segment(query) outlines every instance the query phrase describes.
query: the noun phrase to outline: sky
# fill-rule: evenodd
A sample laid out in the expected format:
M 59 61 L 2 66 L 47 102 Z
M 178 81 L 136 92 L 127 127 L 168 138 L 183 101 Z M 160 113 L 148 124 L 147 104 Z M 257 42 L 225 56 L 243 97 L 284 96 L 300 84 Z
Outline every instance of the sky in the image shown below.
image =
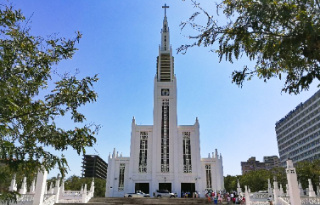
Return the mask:
M 59 63 L 56 68 L 59 73 L 76 73 L 79 69 L 78 77 L 92 76 L 98 73 L 99 81 L 94 85 L 94 89 L 98 94 L 98 101 L 80 108 L 87 118 L 87 123 L 93 122 L 102 126 L 96 138 L 97 142 L 92 148 L 88 148 L 86 154 L 93 154 L 98 155 L 107 162 L 109 154 L 114 148 L 125 156 L 130 156 L 130 150 L 131 122 L 134 115 L 137 125 L 153 125 L 153 82 L 156 71 L 156 61 L 164 12 L 162 7 L 165 3 L 171 7 L 167 10 L 168 23 L 170 30 L 170 41 L 175 59 L 175 72 L 177 80 L 178 97 L 177 102 L 178 125 L 193 125 L 197 116 L 200 124 L 200 146 L 201 156 L 206 157 L 217 148 L 223 157 L 224 176 L 241 174 L 241 161 L 246 161 L 253 156 L 259 161 L 263 161 L 263 156 L 278 155 L 278 150 L 275 129 L 275 123 L 296 107 L 300 102 L 304 102 L 318 90 L 316 82 L 312 84 L 309 90 L 297 95 L 291 95 L 280 91 L 285 83 L 277 79 L 272 79 L 266 83 L 256 78 L 243 84 L 243 88 L 231 83 L 231 74 L 233 70 L 239 70 L 245 65 L 254 65 L 248 59 L 244 58 L 232 64 L 224 61 L 220 62 L 218 56 L 209 50 L 217 48 L 216 44 L 210 48 L 196 47 L 189 50 L 184 55 L 175 51 L 179 46 L 190 42 L 187 36 L 194 33 L 189 29 L 181 31 L 180 23 L 188 19 L 196 10 L 189 0 L 159 0 L 155 1 L 145 0 L 134 1 L 130 0 L 57 0 L 53 1 L 33 0 L 13 0 L 8 2 L 22 11 L 29 20 L 32 34 L 47 37 L 54 34 L 60 37 L 75 38 L 77 30 L 82 33 L 83 37 L 77 46 L 78 50 L 72 59 Z M 78 156 L 74 149 L 64 153 L 70 166 L 67 176 L 75 175 L 81 176 L 82 156 Z M 199 1 L 207 11 L 215 15 L 215 1 Z M 69 121 L 62 118 L 60 122 L 61 127 L 69 129 L 75 126 Z M 58 171 L 54 170 L 49 173 L 51 177 L 56 175 Z

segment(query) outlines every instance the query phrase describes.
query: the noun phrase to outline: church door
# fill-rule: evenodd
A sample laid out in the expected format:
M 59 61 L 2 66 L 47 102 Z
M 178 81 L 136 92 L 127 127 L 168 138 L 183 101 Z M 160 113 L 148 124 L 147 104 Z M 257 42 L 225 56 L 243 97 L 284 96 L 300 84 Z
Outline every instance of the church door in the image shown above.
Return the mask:
M 149 183 L 135 183 L 135 191 L 136 193 L 139 189 L 140 190 L 145 193 L 148 194 L 149 194 Z
M 186 194 L 187 194 L 189 199 L 190 198 L 192 197 L 194 192 L 195 192 L 195 183 L 181 183 L 181 193 L 182 191 L 181 196 L 182 196 Z
M 171 189 L 171 183 L 159 183 L 159 190 L 168 190 L 169 192 L 173 191 Z

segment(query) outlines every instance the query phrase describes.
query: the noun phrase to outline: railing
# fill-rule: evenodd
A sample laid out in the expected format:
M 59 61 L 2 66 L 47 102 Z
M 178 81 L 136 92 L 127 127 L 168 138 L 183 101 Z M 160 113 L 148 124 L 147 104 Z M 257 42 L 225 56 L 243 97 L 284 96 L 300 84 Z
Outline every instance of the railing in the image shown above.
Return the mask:
M 268 197 L 268 193 L 263 193 L 255 192 L 257 193 L 253 193 L 249 196 L 253 199 L 268 199 L 269 195 Z
M 278 201 L 280 204 L 281 205 L 289 205 L 290 203 L 290 201 L 288 197 L 280 197 L 279 196 Z
M 250 204 L 245 204 L 248 205 L 269 205 L 269 202 L 267 201 L 250 201 Z
M 32 202 L 34 198 L 34 194 L 21 194 L 17 199 L 18 202 L 22 201 L 25 202 Z
M 55 201 L 55 195 L 51 194 L 47 194 L 44 196 L 43 205 L 54 205 Z
M 316 197 L 301 197 L 301 204 L 306 205 L 310 204 L 311 205 L 320 205 L 320 197 L 318 196 Z

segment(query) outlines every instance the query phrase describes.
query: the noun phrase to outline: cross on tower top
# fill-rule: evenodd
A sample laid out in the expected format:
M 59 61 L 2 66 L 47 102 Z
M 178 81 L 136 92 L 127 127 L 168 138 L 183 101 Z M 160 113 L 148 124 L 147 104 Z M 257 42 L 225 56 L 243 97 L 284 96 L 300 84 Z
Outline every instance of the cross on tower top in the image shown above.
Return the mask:
M 170 7 L 165 4 L 165 5 L 161 7 L 164 8 L 164 14 L 166 18 L 166 9 Z

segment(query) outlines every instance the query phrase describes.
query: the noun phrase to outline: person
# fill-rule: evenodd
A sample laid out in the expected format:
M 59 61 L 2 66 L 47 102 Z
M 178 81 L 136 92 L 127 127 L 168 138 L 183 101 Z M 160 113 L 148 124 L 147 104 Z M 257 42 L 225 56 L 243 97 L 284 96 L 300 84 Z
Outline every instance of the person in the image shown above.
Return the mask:
M 272 196 L 270 195 L 268 199 L 269 205 L 273 205 L 272 200 Z
M 243 195 L 242 200 L 242 204 L 245 204 L 245 197 Z
M 231 199 L 229 193 L 227 196 L 227 204 L 229 204 Z

